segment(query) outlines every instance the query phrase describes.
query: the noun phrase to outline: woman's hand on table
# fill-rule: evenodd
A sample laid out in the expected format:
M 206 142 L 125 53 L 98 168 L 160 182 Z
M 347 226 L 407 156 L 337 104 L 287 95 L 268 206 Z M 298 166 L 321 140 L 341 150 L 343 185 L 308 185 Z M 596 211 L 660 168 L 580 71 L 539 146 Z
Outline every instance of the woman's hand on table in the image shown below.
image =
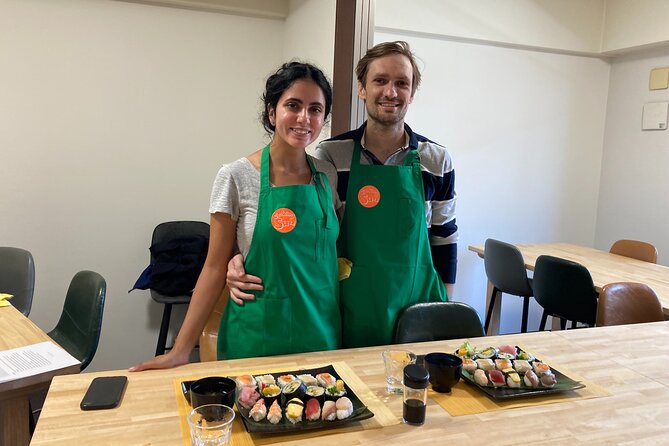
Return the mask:
M 240 252 L 232 257 L 228 264 L 226 280 L 230 291 L 230 298 L 239 305 L 243 305 L 245 300 L 254 300 L 255 296 L 244 291 L 255 290 L 259 291 L 263 290 L 262 281 L 259 277 L 247 274 L 244 267 L 244 258 Z
M 173 351 L 171 351 L 166 354 L 157 356 L 151 359 L 135 365 L 127 369 L 131 372 L 136 372 L 153 369 L 164 369 L 171 368 L 189 363 L 189 355 L 179 354 Z

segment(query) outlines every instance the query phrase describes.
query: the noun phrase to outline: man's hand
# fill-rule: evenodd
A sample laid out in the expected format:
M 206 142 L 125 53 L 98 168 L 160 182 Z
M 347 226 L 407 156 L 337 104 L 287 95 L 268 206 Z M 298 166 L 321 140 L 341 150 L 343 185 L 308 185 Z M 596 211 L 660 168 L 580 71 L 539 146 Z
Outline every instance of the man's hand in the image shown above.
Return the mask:
M 233 301 L 242 306 L 245 300 L 255 300 L 255 295 L 241 291 L 256 290 L 258 291 L 263 290 L 262 281 L 259 277 L 246 274 L 243 261 L 244 259 L 240 252 L 232 257 L 228 264 L 228 268 L 226 280 L 230 291 L 230 296 Z

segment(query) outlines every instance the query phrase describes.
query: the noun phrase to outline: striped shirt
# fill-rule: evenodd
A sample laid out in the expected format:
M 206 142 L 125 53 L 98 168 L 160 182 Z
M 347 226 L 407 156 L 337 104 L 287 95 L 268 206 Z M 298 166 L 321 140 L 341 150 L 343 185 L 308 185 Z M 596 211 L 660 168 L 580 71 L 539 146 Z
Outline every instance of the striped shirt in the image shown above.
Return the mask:
M 345 204 L 352 155 L 355 142 L 361 142 L 363 149 L 361 153 L 361 164 L 388 165 L 401 165 L 411 148 L 416 148 L 420 157 L 425 196 L 425 213 L 434 267 L 445 283 L 455 283 L 457 264 L 457 244 L 458 236 L 455 212 L 456 195 L 454 186 L 455 182 L 455 172 L 450 155 L 444 147 L 414 132 L 405 123 L 405 128 L 408 144 L 394 153 L 383 163 L 373 154 L 364 147 L 364 133 L 366 122 L 361 127 L 321 142 L 315 150 L 315 156 L 334 165 L 337 171 L 337 180 L 336 189 L 341 202 Z

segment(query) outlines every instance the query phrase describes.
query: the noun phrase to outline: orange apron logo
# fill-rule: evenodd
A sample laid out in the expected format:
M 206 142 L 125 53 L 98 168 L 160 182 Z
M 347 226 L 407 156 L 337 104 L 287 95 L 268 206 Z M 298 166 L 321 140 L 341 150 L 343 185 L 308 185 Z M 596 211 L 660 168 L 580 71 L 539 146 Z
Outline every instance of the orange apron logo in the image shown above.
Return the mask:
M 379 203 L 380 199 L 380 192 L 375 186 L 371 185 L 366 185 L 361 188 L 358 193 L 358 200 L 361 205 L 366 208 L 370 208 L 374 207 Z
M 287 233 L 291 231 L 295 228 L 296 224 L 296 216 L 294 212 L 288 208 L 278 208 L 272 215 L 271 219 L 271 223 L 275 230 L 281 233 Z

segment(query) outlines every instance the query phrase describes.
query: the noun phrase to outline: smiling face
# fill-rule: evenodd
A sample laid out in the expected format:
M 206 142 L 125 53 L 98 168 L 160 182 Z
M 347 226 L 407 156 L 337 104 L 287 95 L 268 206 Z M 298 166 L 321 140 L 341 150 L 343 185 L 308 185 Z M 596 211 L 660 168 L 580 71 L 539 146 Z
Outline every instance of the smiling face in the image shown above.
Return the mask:
M 296 80 L 283 93 L 279 99 L 275 108 L 269 106 L 269 118 L 272 125 L 276 127 L 272 143 L 279 144 L 287 144 L 293 148 L 303 149 L 316 140 L 324 124 L 325 118 L 325 97 L 323 91 L 314 81 L 305 78 Z
M 412 67 L 408 58 L 400 54 L 390 54 L 374 60 L 369 64 L 364 85 L 358 82 L 358 93 L 360 98 L 365 101 L 369 119 L 383 125 L 393 125 L 402 124 L 409 105 L 413 101 L 412 84 Z

